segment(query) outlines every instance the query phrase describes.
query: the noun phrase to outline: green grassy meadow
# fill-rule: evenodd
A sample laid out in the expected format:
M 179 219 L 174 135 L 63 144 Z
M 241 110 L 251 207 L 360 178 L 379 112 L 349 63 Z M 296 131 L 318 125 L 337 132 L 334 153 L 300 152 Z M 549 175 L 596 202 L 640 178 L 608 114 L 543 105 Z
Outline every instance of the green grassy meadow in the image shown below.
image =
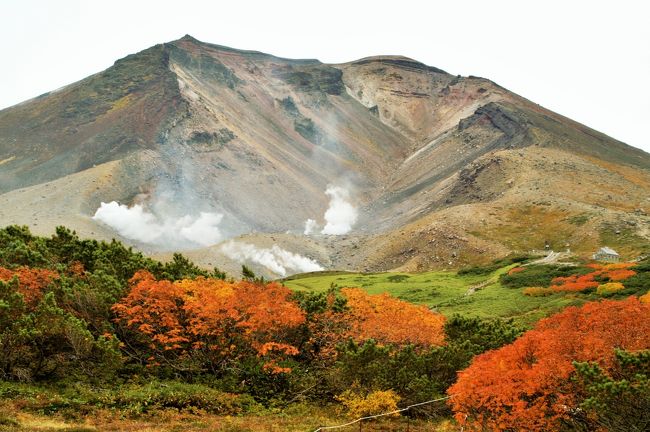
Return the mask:
M 362 288 L 372 295 L 386 292 L 400 299 L 417 304 L 422 304 L 447 316 L 457 313 L 464 316 L 486 318 L 511 318 L 522 324 L 531 325 L 538 320 L 567 306 L 581 303 L 583 300 L 560 293 L 544 297 L 530 297 L 522 294 L 522 288 L 509 288 L 499 284 L 499 276 L 517 265 L 513 264 L 501 268 L 487 275 L 463 275 L 450 271 L 435 271 L 420 273 L 368 273 L 320 272 L 292 276 L 282 281 L 289 288 L 298 291 L 324 292 L 331 288 L 357 287 Z

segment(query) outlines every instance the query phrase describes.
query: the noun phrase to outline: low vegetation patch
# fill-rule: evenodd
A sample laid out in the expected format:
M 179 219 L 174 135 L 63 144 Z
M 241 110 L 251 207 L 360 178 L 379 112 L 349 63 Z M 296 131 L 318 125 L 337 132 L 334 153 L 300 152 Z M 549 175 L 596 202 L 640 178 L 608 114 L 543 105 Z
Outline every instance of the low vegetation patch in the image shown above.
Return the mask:
M 156 380 L 116 385 L 104 382 L 100 388 L 90 383 L 69 383 L 65 381 L 27 384 L 8 381 L 0 382 L 0 398 L 11 401 L 20 406 L 22 410 L 38 414 L 52 415 L 56 414 L 69 419 L 80 419 L 93 412 L 103 409 L 115 410 L 131 417 L 172 409 L 178 412 L 201 412 L 225 415 L 235 415 L 250 412 L 262 411 L 262 407 L 250 396 L 222 392 L 204 384 L 193 384 L 169 380 L 163 381 Z
M 513 264 L 517 264 L 524 263 L 530 260 L 530 257 L 526 255 L 518 255 L 514 256 L 506 257 L 505 258 L 496 260 L 492 263 L 488 265 L 482 266 L 477 266 L 467 267 L 459 270 L 458 273 L 460 275 L 488 275 L 506 266 Z
M 534 286 L 526 287 L 523 291 L 524 295 L 535 297 L 540 296 L 546 296 L 556 293 L 577 293 L 588 298 L 592 294 L 610 297 L 614 295 L 621 297 L 632 294 L 639 295 L 643 293 L 645 283 L 648 279 L 648 266 L 646 262 L 639 263 L 598 264 L 593 263 L 578 267 L 534 266 L 513 268 L 507 273 L 501 276 L 501 281 L 504 285 L 516 288 L 529 284 Z
M 529 287 L 522 290 L 523 294 L 528 296 L 535 297 L 543 297 L 551 295 L 554 293 L 553 289 L 545 287 Z
M 551 265 L 534 265 L 526 268 L 523 271 L 511 272 L 501 275 L 500 280 L 501 284 L 509 288 L 521 288 L 535 286 L 549 286 L 554 278 L 563 277 L 585 274 L 591 272 L 591 269 L 583 267 L 575 267 Z
M 603 369 L 615 363 L 614 354 L 597 344 L 601 342 L 627 350 L 644 349 L 648 332 L 637 338 L 640 346 L 581 332 L 607 326 L 616 329 L 623 310 L 641 327 L 647 325 L 646 298 L 649 263 L 571 267 L 520 265 L 525 258 L 511 257 L 488 266 L 492 271 L 373 274 L 323 272 L 271 283 L 258 278 L 248 269 L 244 280 L 234 281 L 217 269 L 202 270 L 178 253 L 166 264 L 148 259 L 116 242 L 107 243 L 80 239 L 72 232 L 60 227 L 51 238 L 34 237 L 26 228 L 13 226 L 0 230 L 0 405 L 10 414 L 0 418 L 4 428 L 22 427 L 26 416 L 45 417 L 91 429 L 87 421 L 101 415 L 138 422 L 156 417 L 175 425 L 180 421 L 200 421 L 202 425 L 173 426 L 185 430 L 199 430 L 217 425 L 217 419 L 247 417 L 260 423 L 233 422 L 234 430 L 262 430 L 271 423 L 264 416 L 277 415 L 285 430 L 305 430 L 319 425 L 304 422 L 313 415 L 290 416 L 301 405 L 311 413 L 322 410 L 346 412 L 345 418 L 403 407 L 475 387 L 453 385 L 485 357 L 522 342 L 522 333 L 537 320 L 571 305 L 609 297 L 629 300 L 603 301 L 613 311 L 610 318 L 594 305 L 561 313 L 581 324 L 584 314 L 598 316 L 599 325 L 573 327 L 571 339 L 587 338 L 600 357 L 575 355 L 574 361 L 586 363 L 584 375 L 560 375 L 581 380 L 600 405 L 614 396 L 593 387 L 607 378 L 609 369 L 598 375 L 593 362 Z M 474 407 L 439 403 L 413 408 L 404 415 L 438 423 L 450 421 L 453 407 L 458 419 Z M 533 331 L 545 331 L 552 351 L 563 346 L 550 343 L 558 336 L 544 319 Z M 569 386 L 570 402 L 586 411 L 590 405 L 574 387 Z M 508 410 L 511 402 L 499 396 L 486 410 Z M 539 352 L 534 359 L 563 354 L 561 349 L 556 353 Z M 566 289 L 588 281 L 588 289 Z M 620 371 L 630 372 L 621 356 Z M 580 421 L 584 421 L 569 415 L 561 421 Z M 328 414 L 319 421 L 331 421 L 335 416 Z M 521 370 L 524 366 L 513 364 L 511 370 Z M 375 426 L 390 430 L 387 422 Z M 546 283 L 525 287 L 531 281 Z M 598 412 L 598 419 L 609 418 Z

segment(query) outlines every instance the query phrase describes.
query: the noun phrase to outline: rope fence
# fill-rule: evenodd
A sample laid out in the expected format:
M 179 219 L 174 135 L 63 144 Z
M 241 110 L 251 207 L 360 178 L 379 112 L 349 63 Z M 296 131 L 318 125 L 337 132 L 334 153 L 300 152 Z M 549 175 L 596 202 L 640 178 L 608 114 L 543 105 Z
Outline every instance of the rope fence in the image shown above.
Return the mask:
M 410 405 L 404 408 L 399 409 L 389 412 L 368 416 L 359 418 L 350 422 L 344 424 L 329 426 L 322 426 L 317 428 L 312 432 L 318 432 L 326 430 L 343 428 L 367 420 L 375 419 L 381 417 L 395 414 L 407 411 L 412 408 L 429 404 L 441 401 L 446 400 L 452 397 L 451 395 L 435 399 Z

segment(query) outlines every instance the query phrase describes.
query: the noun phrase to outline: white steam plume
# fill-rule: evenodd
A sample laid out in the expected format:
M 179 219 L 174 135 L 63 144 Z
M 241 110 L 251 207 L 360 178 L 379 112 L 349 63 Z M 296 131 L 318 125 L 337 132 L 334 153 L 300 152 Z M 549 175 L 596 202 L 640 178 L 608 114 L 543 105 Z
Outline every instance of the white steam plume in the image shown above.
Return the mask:
M 317 223 L 314 219 L 307 219 L 305 222 L 304 235 L 310 235 L 318 231 L 319 227 Z
M 329 207 L 325 213 L 324 217 L 326 224 L 320 233 L 331 235 L 340 235 L 348 233 L 356 222 L 358 215 L 356 208 L 349 202 L 350 196 L 349 191 L 342 187 L 329 185 L 325 192 L 330 198 Z
M 161 220 L 155 215 L 147 211 L 140 205 L 135 205 L 131 208 L 113 201 L 109 203 L 102 202 L 92 219 L 105 223 L 124 237 L 145 243 L 159 246 L 188 247 L 208 246 L 220 242 L 222 236 L 218 226 L 222 219 L 223 215 L 215 213 L 203 212 L 197 217 L 186 215 L 178 218 L 168 217 Z
M 283 277 L 288 274 L 292 274 L 305 272 L 320 271 L 324 269 L 319 263 L 311 259 L 285 250 L 274 244 L 271 248 L 258 248 L 251 244 L 247 243 L 236 242 L 231 240 L 220 247 L 221 251 L 232 259 L 242 263 L 248 261 L 261 265 L 268 269 L 274 273 Z

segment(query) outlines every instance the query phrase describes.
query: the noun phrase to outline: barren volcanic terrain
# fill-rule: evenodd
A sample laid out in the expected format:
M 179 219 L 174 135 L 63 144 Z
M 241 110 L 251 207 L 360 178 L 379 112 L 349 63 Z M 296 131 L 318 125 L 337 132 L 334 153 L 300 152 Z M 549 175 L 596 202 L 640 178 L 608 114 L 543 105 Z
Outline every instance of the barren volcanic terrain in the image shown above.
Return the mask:
M 210 44 L 186 36 L 118 60 L 110 69 L 0 112 L 0 224 L 28 225 L 37 234 L 52 234 L 56 225 L 66 225 L 82 235 L 102 239 L 117 238 L 158 257 L 179 249 L 202 265 L 236 272 L 243 262 L 271 277 L 322 268 L 367 271 L 446 268 L 488 261 L 510 253 L 550 247 L 586 256 L 605 244 L 630 259 L 650 249 L 650 158 L 648 154 L 548 110 L 483 78 L 455 76 L 408 58 L 396 56 L 371 57 L 344 64 L 324 64 L 316 60 L 292 60 Z M 101 203 L 117 202 L 104 217 L 94 217 Z

